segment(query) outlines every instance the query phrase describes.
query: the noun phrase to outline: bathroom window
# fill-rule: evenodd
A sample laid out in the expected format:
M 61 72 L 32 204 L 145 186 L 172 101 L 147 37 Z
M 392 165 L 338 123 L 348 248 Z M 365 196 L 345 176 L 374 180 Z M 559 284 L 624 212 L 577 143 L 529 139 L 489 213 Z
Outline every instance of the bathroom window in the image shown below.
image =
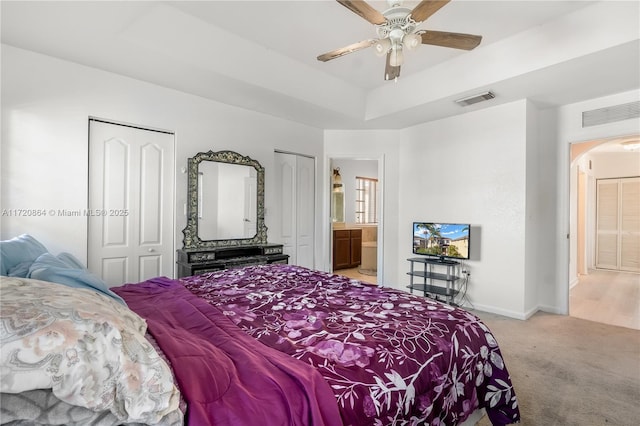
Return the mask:
M 356 179 L 356 198 L 355 215 L 356 223 L 365 224 L 374 223 L 378 223 L 377 212 L 378 184 L 378 180 L 374 178 L 361 177 L 357 176 Z

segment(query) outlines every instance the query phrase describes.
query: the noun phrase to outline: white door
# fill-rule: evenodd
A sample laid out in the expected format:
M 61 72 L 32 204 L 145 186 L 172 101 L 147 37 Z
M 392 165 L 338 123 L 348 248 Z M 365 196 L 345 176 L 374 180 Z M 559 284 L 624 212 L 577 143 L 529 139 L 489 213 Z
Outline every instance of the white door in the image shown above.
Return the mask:
M 314 268 L 314 234 L 315 212 L 315 162 L 313 158 L 293 154 L 275 153 L 276 179 L 278 183 L 281 198 L 280 209 L 280 234 L 277 238 L 283 245 L 283 252 L 289 255 L 289 263 L 310 268 Z
M 174 134 L 138 128 L 90 119 L 89 144 L 89 204 L 88 227 L 88 269 L 101 278 L 111 286 L 143 281 L 156 276 L 173 276 L 174 263 L 173 252 L 173 226 L 174 218 L 173 205 L 174 183 Z
M 314 268 L 314 230 L 315 208 L 315 162 L 313 158 L 302 156 L 296 156 L 296 249 L 297 265 L 304 266 L 310 268 Z
M 623 178 L 619 179 L 603 179 L 597 181 L 597 207 L 596 214 L 597 218 L 596 247 L 596 267 L 606 269 L 636 272 L 640 272 L 640 178 Z
M 623 271 L 640 272 L 640 178 L 620 179 L 620 267 L 619 269 Z

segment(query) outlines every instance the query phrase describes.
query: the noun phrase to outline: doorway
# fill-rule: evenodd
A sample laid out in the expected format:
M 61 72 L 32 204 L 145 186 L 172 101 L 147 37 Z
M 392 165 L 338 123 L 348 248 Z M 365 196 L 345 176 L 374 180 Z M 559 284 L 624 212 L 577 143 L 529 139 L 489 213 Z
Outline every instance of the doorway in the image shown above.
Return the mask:
M 640 261 L 640 221 L 636 212 L 640 211 L 638 177 L 640 173 L 640 151 L 624 150 L 621 140 L 628 141 L 627 137 L 622 138 L 598 140 L 572 144 L 571 149 L 570 219 L 571 227 L 569 266 L 570 275 L 569 298 L 569 315 L 597 322 L 640 329 L 640 276 L 637 272 Z M 623 189 L 619 185 L 620 180 L 633 183 L 626 188 L 634 188 L 631 198 L 636 200 L 634 205 L 614 206 L 607 202 L 617 198 Z M 627 267 L 627 271 L 622 271 L 617 265 L 635 265 L 635 269 Z M 624 221 L 623 229 L 628 230 L 630 222 L 634 232 L 619 232 Z M 630 209 L 634 210 L 634 214 L 623 214 Z M 612 233 L 613 224 L 617 231 Z
M 375 285 L 382 284 L 382 238 L 383 186 L 382 175 L 383 161 L 377 158 L 329 157 L 329 175 L 331 180 L 329 184 L 330 232 L 330 255 L 332 272 Z
M 169 132 L 146 129 L 140 127 L 104 121 L 91 118 L 89 122 L 89 170 L 88 219 L 88 269 L 111 286 L 143 281 L 156 276 L 173 276 L 174 262 L 174 134 Z

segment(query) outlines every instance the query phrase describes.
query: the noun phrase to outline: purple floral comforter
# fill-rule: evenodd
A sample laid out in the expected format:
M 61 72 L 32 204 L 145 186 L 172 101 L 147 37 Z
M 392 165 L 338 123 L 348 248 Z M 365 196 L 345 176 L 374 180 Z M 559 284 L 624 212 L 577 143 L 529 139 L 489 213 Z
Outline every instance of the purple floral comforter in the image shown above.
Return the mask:
M 180 279 L 186 288 L 219 309 L 244 331 L 267 346 L 288 354 L 314 367 L 328 382 L 335 395 L 344 425 L 454 425 L 463 421 L 477 408 L 484 407 L 493 425 L 504 425 L 519 422 L 519 411 L 515 393 L 497 343 L 490 331 L 477 317 L 463 310 L 401 291 L 371 286 L 349 278 L 290 265 L 263 265 L 222 271 Z
M 252 426 L 258 424 L 302 426 L 337 426 L 341 423 L 339 411 L 330 388 L 318 372 L 309 366 L 275 350 L 259 344 L 236 326 L 218 309 L 195 296 L 176 280 L 159 277 L 141 283 L 112 288 L 127 302 L 129 308 L 145 318 L 149 331 L 171 363 L 177 382 L 187 404 L 186 417 L 188 426 Z

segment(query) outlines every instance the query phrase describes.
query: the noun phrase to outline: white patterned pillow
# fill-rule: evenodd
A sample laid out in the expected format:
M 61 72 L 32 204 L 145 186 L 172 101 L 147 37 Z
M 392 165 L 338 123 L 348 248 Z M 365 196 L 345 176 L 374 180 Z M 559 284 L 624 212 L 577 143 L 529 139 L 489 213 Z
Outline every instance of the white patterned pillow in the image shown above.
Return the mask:
M 0 392 L 17 393 L 34 389 L 51 389 L 56 397 L 65 402 L 98 411 L 109 410 L 124 422 L 157 423 L 165 414 L 178 408 L 179 394 L 168 366 L 144 337 L 146 322 L 128 308 L 108 297 L 91 290 L 72 288 L 59 284 L 23 278 L 1 277 L 0 282 L 1 301 L 0 316 Z

